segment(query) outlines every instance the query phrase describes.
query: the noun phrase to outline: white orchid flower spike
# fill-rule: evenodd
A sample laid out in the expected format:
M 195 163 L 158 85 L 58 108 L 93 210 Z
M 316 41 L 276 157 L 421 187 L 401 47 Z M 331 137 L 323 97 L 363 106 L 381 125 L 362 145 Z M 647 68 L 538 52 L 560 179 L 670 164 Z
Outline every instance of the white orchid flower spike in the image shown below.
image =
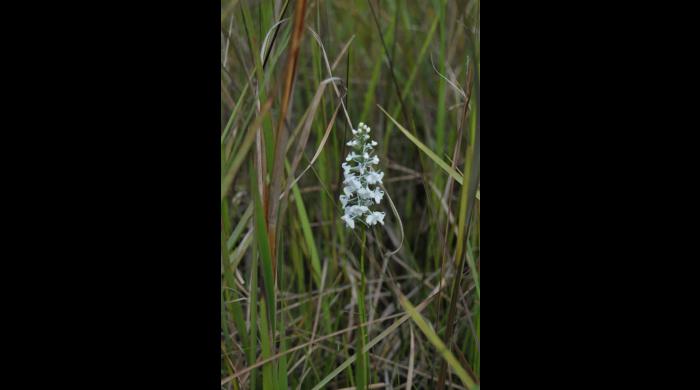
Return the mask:
M 340 201 L 344 210 L 344 214 L 341 218 L 349 228 L 353 229 L 358 221 L 367 226 L 373 226 L 379 223 L 384 225 L 385 212 L 372 210 L 371 207 L 379 205 L 385 193 L 380 189 L 384 175 L 382 171 L 375 170 L 375 166 L 379 164 L 379 158 L 372 152 L 377 143 L 370 138 L 370 127 L 360 121 L 357 129 L 352 129 L 353 139 L 345 144 L 352 149 L 346 158 L 346 162 L 341 165 L 344 171 L 344 182 L 343 195 L 340 195 Z

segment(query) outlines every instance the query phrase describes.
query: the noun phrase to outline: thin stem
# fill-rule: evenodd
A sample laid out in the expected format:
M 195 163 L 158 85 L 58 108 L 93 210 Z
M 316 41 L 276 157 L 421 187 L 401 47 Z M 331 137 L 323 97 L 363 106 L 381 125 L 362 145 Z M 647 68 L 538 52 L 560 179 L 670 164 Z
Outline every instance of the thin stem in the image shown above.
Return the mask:
M 356 385 L 357 389 L 362 390 L 366 389 L 368 381 L 368 367 L 369 367 L 367 354 L 363 352 L 366 344 L 366 328 L 364 325 L 360 327 L 358 345 L 358 361 Z M 366 322 L 365 297 L 366 280 L 365 273 L 365 263 L 366 230 L 363 226 L 361 235 L 362 239 L 361 243 L 360 264 L 360 271 L 361 275 L 360 286 L 360 290 L 358 296 L 358 305 L 359 309 L 360 323 L 363 324 Z

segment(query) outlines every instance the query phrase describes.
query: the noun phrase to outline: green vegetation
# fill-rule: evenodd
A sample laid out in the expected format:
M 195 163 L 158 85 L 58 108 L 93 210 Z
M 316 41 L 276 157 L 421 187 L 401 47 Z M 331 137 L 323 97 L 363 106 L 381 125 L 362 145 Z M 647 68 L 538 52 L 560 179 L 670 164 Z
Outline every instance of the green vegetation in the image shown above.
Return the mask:
M 478 0 L 387 1 L 221 0 L 221 331 L 221 389 L 424 388 L 478 388 L 480 381 L 480 29 Z M 343 193 L 343 162 L 349 151 L 347 144 L 360 121 L 371 126 L 386 194 L 378 209 L 386 213 L 383 225 L 350 229 L 343 224 L 339 195 Z

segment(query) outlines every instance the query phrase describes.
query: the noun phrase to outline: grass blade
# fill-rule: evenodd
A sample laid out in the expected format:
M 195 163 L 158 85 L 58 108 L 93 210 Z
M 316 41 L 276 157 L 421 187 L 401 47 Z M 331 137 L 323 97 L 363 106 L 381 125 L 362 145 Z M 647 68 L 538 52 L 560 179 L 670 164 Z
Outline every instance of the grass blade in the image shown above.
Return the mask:
M 272 354 L 271 347 L 271 335 L 268 323 L 266 305 L 264 300 L 260 300 L 260 337 L 262 349 L 262 355 L 263 359 L 270 358 Z M 263 390 L 275 390 L 276 379 L 274 373 L 274 362 L 267 362 L 263 367 Z
M 462 175 L 461 175 L 454 169 L 447 164 L 430 149 L 401 125 L 390 115 L 384 110 L 384 108 L 378 105 L 380 109 L 396 126 L 404 135 L 432 160 L 444 171 L 448 174 L 453 177 L 453 179 L 461 185 L 463 181 Z
M 422 316 L 404 296 L 400 296 L 399 302 L 404 309 L 410 316 L 413 321 L 433 345 L 441 356 L 442 356 L 462 382 L 468 389 L 472 389 L 475 383 L 465 370 L 459 363 L 457 359 L 445 345 L 439 337 Z
M 232 184 L 240 167 L 245 160 L 245 158 L 251 147 L 257 132 L 267 112 L 270 108 L 272 104 L 272 100 L 270 99 L 265 104 L 259 115 L 248 129 L 245 137 L 228 171 L 222 176 L 221 187 L 221 200 L 223 200 L 229 192 Z
M 292 40 L 290 50 L 288 54 L 285 80 L 279 119 L 277 127 L 275 142 L 274 163 L 271 178 L 270 190 L 266 201 L 267 219 L 268 223 L 267 225 L 270 242 L 270 246 L 273 263 L 273 271 L 275 271 L 276 264 L 277 222 L 278 216 L 279 198 L 284 172 L 285 154 L 288 135 L 284 125 L 286 120 L 289 103 L 291 97 L 297 65 L 302 34 L 304 30 L 304 20 L 306 8 L 306 0 L 297 0 L 295 10 Z
M 255 198 L 254 203 L 255 221 L 254 225 L 255 233 L 255 238 L 260 254 L 262 270 L 263 270 L 263 281 L 267 306 L 269 313 L 269 319 L 274 329 L 274 322 L 276 304 L 275 301 L 275 281 L 273 274 L 272 256 L 269 244 L 269 238 L 265 227 L 264 212 L 260 195 L 254 188 Z
M 411 317 L 409 314 L 405 314 L 393 323 L 373 339 L 364 347 L 363 351 L 367 353 L 373 347 L 382 340 L 388 336 Z M 341 372 L 351 365 L 356 359 L 358 354 L 355 353 L 320 381 L 312 390 L 318 390 L 322 389 L 334 378 Z M 420 304 L 413 309 L 418 313 L 423 310 L 432 299 L 437 296 L 438 290 L 437 288 L 433 293 Z

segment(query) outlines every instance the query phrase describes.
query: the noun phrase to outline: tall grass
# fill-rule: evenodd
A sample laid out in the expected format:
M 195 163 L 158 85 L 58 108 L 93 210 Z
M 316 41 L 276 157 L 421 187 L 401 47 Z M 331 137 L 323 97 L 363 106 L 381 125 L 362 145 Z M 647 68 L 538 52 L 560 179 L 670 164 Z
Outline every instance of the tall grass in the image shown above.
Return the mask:
M 355 0 L 341 1 L 221 0 L 221 387 L 228 389 L 415 388 L 478 388 L 480 381 L 480 55 L 479 0 L 433 0 L 426 2 Z M 342 189 L 342 165 L 351 131 L 361 121 L 371 125 L 384 176 L 386 224 L 352 231 L 344 226 L 338 196 Z

